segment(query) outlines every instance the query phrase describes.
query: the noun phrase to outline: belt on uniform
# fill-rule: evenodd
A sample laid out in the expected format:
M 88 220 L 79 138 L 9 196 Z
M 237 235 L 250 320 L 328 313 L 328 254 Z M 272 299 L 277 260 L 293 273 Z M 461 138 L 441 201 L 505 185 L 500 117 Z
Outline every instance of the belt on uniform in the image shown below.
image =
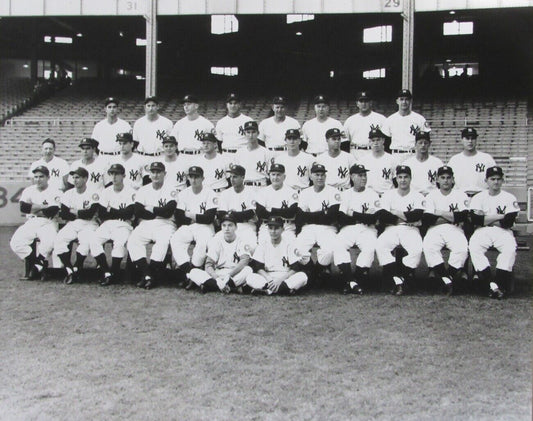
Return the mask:
M 201 153 L 201 151 L 199 150 L 180 150 L 179 153 L 181 154 L 196 155 Z
M 102 155 L 116 155 L 119 153 L 117 152 L 108 152 L 100 151 L 98 152 Z
M 163 153 L 162 152 L 150 153 L 148 153 L 137 151 L 138 154 L 145 156 L 159 156 Z
M 391 152 L 394 153 L 413 153 L 416 151 L 413 149 L 391 149 Z
M 354 149 L 359 150 L 357 149 L 366 150 L 370 150 L 371 148 L 370 146 L 366 145 L 361 145 L 351 144 L 350 147 L 352 149 Z
M 237 149 L 235 148 L 222 148 L 222 151 L 228 153 L 236 153 L 237 151 Z
M 280 146 L 276 147 L 268 147 L 267 149 L 271 151 L 285 151 L 286 149 L 286 147 L 284 146 Z
M 244 184 L 248 186 L 266 186 L 267 184 L 266 180 L 261 180 L 259 181 L 245 181 Z

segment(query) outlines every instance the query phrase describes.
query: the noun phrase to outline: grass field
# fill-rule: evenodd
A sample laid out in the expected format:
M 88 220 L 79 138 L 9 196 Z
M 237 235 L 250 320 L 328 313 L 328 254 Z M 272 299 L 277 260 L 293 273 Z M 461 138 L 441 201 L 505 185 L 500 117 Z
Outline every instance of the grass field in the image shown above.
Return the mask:
M 469 295 L 447 298 L 436 294 L 395 297 L 382 293 L 346 297 L 331 291 L 311 291 L 295 297 L 262 297 L 195 293 L 168 287 L 147 291 L 120 285 L 103 288 L 92 282 L 66 286 L 56 280 L 42 282 L 18 281 L 23 266 L 10 251 L 7 243 L 13 228 L 0 228 L 0 314 L 3 322 L 0 332 L 0 418 L 4 420 L 50 419 L 219 420 L 270 420 L 479 419 L 531 420 L 531 297 L 521 295 L 500 301 Z M 531 282 L 531 253 L 519 253 L 517 277 L 523 282 Z

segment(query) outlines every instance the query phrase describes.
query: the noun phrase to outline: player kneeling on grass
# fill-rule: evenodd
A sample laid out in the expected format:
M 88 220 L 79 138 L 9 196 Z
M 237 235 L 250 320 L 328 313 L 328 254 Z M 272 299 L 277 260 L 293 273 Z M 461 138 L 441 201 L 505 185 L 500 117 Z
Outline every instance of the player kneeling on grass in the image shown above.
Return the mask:
M 293 294 L 307 284 L 307 275 L 303 272 L 297 271 L 299 259 L 295 252 L 294 243 L 283 237 L 284 225 L 284 219 L 278 216 L 271 216 L 267 222 L 270 238 L 259 245 L 252 256 L 256 264 L 256 273 L 250 273 L 246 279 L 247 285 L 252 288 L 252 293 L 256 292 L 263 292 L 269 295 L 277 293 L 280 294 Z
M 477 227 L 470 239 L 469 248 L 471 259 L 475 270 L 478 274 L 480 281 L 489 285 L 490 298 L 500 299 L 504 297 L 504 293 L 510 289 L 512 271 L 516 256 L 517 244 L 511 229 L 519 212 L 519 205 L 514 195 L 502 190 L 503 172 L 497 165 L 486 169 L 486 179 L 488 190 L 480 192 L 472 198 L 470 206 L 472 223 Z M 485 254 L 490 247 L 496 248 L 499 253 L 497 260 L 495 277 L 492 277 L 489 261 Z
M 339 215 L 339 223 L 344 226 L 337 235 L 334 253 L 334 263 L 339 267 L 344 285 L 344 293 L 362 294 L 363 292 L 359 284 L 361 280 L 365 279 L 373 262 L 377 238 L 377 232 L 375 225 L 377 219 L 376 211 L 380 206 L 379 196 L 374 190 L 366 188 L 367 176 L 367 170 L 363 165 L 355 164 L 350 169 L 351 179 L 353 183 L 353 189 L 343 192 Z M 356 261 L 355 273 L 352 273 L 349 249 L 355 245 L 361 250 Z
M 393 294 L 399 296 L 405 294 L 405 282 L 414 278 L 414 272 L 420 261 L 422 253 L 422 239 L 419 230 L 424 209 L 424 197 L 419 193 L 410 189 L 411 177 L 411 171 L 409 167 L 404 165 L 400 165 L 395 168 L 398 188 L 385 192 L 381 199 L 381 208 L 378 212 L 378 218 L 380 225 L 386 225 L 384 231 L 378 238 L 376 246 L 376 253 L 380 264 L 383 268 L 383 277 L 388 280 L 392 278 L 394 285 Z M 397 246 L 402 246 L 407 253 L 398 267 L 392 252 Z
M 74 187 L 63 194 L 61 201 L 61 207 L 59 215 L 63 220 L 67 221 L 66 225 L 60 230 L 55 238 L 54 245 L 54 250 L 64 266 L 66 271 L 66 276 L 63 281 L 67 284 L 71 284 L 79 278 L 79 273 L 83 267 L 83 264 L 89 252 L 89 243 L 93 232 L 98 228 L 98 224 L 96 220 L 96 214 L 100 198 L 98 193 L 93 190 L 88 188 L 87 183 L 89 175 L 88 171 L 84 167 L 80 167 L 70 172 Z M 71 251 L 69 247 L 70 242 L 78 240 L 78 246 L 76 252 L 76 257 L 74 265 L 71 262 Z
M 252 269 L 248 265 L 250 258 L 252 247 L 247 241 L 247 237 L 241 237 L 237 235 L 237 220 L 230 211 L 222 217 L 221 224 L 221 231 L 211 239 L 209 240 L 205 265 L 205 271 L 195 267 L 187 274 L 187 278 L 193 283 L 200 287 L 202 293 L 219 290 L 225 293 L 233 291 L 237 291 L 241 292 L 247 278 L 252 273 Z
M 103 273 L 100 282 L 102 286 L 110 285 L 113 280 L 117 280 L 121 262 L 126 254 L 126 243 L 132 231 L 132 223 L 134 212 L 135 195 L 136 191 L 132 188 L 124 185 L 125 169 L 121 164 L 114 164 L 109 168 L 108 173 L 111 179 L 112 185 L 102 191 L 98 211 L 99 219 L 104 222 L 93 233 L 90 243 L 90 250 Z M 111 254 L 112 258 L 112 264 L 110 268 L 103 248 L 104 243 L 109 240 L 113 240 L 113 246 Z
M 136 194 L 134 206 L 134 215 L 141 221 L 132 232 L 127 243 L 127 248 L 131 259 L 137 269 L 141 271 L 141 279 L 136 286 L 140 288 L 150 289 L 154 287 L 157 279 L 161 277 L 164 267 L 164 262 L 168 249 L 170 239 L 176 230 L 173 216 L 176 206 L 177 192 L 164 184 L 166 171 L 163 163 L 157 161 L 150 164 L 149 169 L 152 182 L 140 188 Z M 153 241 L 150 261 L 148 265 L 146 247 Z
M 15 231 L 10 241 L 10 247 L 21 259 L 25 259 L 30 270 L 29 279 L 35 279 L 42 277 L 47 264 L 45 258 L 52 252 L 54 240 L 58 230 L 58 222 L 56 216 L 59 210 L 60 198 L 62 194 L 57 188 L 48 186 L 50 174 L 48 168 L 44 166 L 38 166 L 32 169 L 34 184 L 23 190 L 20 200 L 20 211 L 27 215 L 27 221 Z M 40 241 L 35 252 L 31 245 L 37 237 Z
M 426 207 L 422 220 L 424 225 L 429 227 L 423 241 L 423 251 L 429 269 L 442 280 L 447 295 L 451 295 L 453 291 L 453 283 L 460 279 L 460 271 L 468 256 L 468 242 L 461 226 L 467 220 L 469 199 L 465 193 L 453 188 L 454 184 L 453 169 L 448 166 L 440 166 L 437 171 L 437 184 L 438 190 L 431 190 L 426 197 Z M 450 251 L 448 263 L 448 268 L 446 268 L 441 252 L 445 246 Z

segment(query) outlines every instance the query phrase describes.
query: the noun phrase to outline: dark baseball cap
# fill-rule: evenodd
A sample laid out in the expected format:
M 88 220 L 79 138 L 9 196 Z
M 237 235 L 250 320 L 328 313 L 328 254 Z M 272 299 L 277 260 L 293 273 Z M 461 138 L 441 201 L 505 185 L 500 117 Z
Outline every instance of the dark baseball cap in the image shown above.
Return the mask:
M 165 143 L 171 143 L 177 145 L 178 142 L 177 141 L 175 137 L 176 136 L 165 136 L 162 141 L 163 145 Z
M 312 166 L 310 172 L 313 173 L 323 172 L 323 173 L 327 172 L 327 171 L 324 165 L 314 162 Z
M 159 101 L 157 97 L 155 96 L 149 96 L 145 98 L 144 103 L 145 104 L 147 104 L 149 102 L 153 102 L 157 104 L 159 104 Z
M 228 172 L 239 176 L 245 176 L 246 171 L 244 167 L 240 165 L 232 164 L 229 169 Z
M 258 131 L 258 123 L 255 121 L 248 121 L 244 123 L 244 130 L 253 130 Z
M 437 172 L 437 176 L 439 176 L 445 174 L 452 176 L 454 175 L 453 171 L 451 167 L 445 165 L 438 168 Z
M 45 166 L 41 166 L 43 165 L 39 166 L 38 166 L 32 170 L 32 174 L 33 172 L 34 174 L 38 172 L 43 174 L 44 175 L 48 177 L 50 174 L 49 169 Z
M 350 167 L 350 174 L 362 174 L 367 172 L 370 171 L 366 169 L 364 165 L 359 164 L 355 164 Z
M 326 139 L 328 139 L 334 137 L 341 137 L 341 131 L 337 128 L 332 128 L 327 130 L 325 135 Z
M 123 165 L 116 163 L 112 165 L 111 165 L 108 171 L 109 174 L 114 173 L 121 174 L 125 174 L 125 169 Z
M 472 137 L 473 138 L 477 138 L 478 136 L 476 129 L 472 127 L 465 127 L 461 132 L 461 136 L 464 138 Z
M 181 102 L 184 103 L 198 103 L 198 99 L 196 95 L 188 94 L 183 97 Z
M 198 166 L 191 166 L 188 170 L 188 175 L 191 176 L 193 175 L 202 176 L 204 175 L 204 172 L 202 168 Z
M 486 171 L 486 178 L 488 178 L 492 176 L 499 176 L 503 177 L 504 174 L 502 168 L 498 166 L 492 166 L 494 167 L 489 167 Z
M 223 217 L 222 217 L 220 222 L 222 223 L 227 221 L 237 224 L 237 219 L 233 212 L 229 211 L 231 212 L 226 212 Z
M 151 163 L 149 169 L 150 172 L 161 172 L 165 171 L 165 165 L 161 162 L 157 161 Z
M 231 101 L 235 101 L 240 102 L 241 100 L 239 96 L 235 93 L 231 93 L 227 95 L 226 99 L 226 103 L 230 102 Z
M 329 105 L 329 100 L 326 96 L 322 95 L 318 95 L 314 97 L 313 102 L 315 105 L 320 103 L 324 103 Z
M 207 133 L 203 133 L 202 138 L 201 136 L 201 141 L 207 141 L 214 142 L 218 142 L 218 140 L 214 134 L 209 132 Z
M 387 136 L 381 131 L 379 127 L 378 128 L 374 128 L 369 131 L 369 139 L 376 138 L 386 138 Z
M 356 100 L 359 101 L 367 101 L 371 100 L 371 96 L 369 92 L 367 91 L 361 91 L 356 94 Z
M 77 175 L 84 178 L 88 178 L 89 174 L 87 170 L 86 169 L 82 167 L 78 167 L 78 168 L 73 170 L 68 173 L 71 175 Z
M 431 141 L 430 136 L 430 132 L 424 131 L 417 131 L 415 135 L 415 141 L 422 140 L 422 139 L 425 140 Z
M 288 129 L 285 134 L 285 138 L 301 138 L 301 135 L 299 130 L 297 129 Z
M 273 98 L 272 103 L 273 104 L 280 104 L 284 105 L 286 104 L 286 100 L 285 97 L 281 96 L 277 96 Z
M 271 216 L 266 223 L 269 226 L 273 226 L 282 227 L 284 224 L 284 220 L 279 216 Z
M 270 173 L 274 172 L 285 173 L 285 166 L 281 164 L 275 163 L 273 163 L 270 168 L 269 170 L 269 174 Z
M 411 175 L 411 169 L 409 166 L 403 165 L 398 165 L 396 168 L 396 175 L 403 174 L 408 174 L 410 177 Z
M 397 97 L 398 98 L 404 97 L 408 98 L 412 98 L 412 94 L 410 90 L 408 89 L 402 89 L 398 92 Z
M 118 133 L 116 136 L 116 141 L 119 142 L 123 141 L 124 142 L 133 142 L 133 137 L 131 133 L 127 132 L 123 133 Z
M 117 105 L 117 106 L 119 105 L 119 101 L 116 98 L 112 97 L 107 97 L 104 102 L 105 106 L 106 106 L 111 103 L 113 103 Z
M 81 147 L 85 146 L 89 146 L 94 148 L 98 148 L 97 147 L 99 143 L 98 141 L 92 138 L 83 138 L 80 142 L 78 146 Z

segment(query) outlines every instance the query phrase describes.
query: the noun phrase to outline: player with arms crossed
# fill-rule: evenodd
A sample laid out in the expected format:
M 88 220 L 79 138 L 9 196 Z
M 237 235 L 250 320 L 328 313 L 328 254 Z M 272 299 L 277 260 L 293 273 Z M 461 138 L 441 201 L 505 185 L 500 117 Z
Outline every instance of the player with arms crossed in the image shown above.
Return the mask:
M 208 133 L 203 135 L 202 140 L 202 147 L 203 155 L 197 156 L 194 162 L 194 166 L 197 166 L 203 169 L 204 177 L 203 186 L 216 192 L 219 193 L 229 187 L 228 176 L 226 172 L 230 164 L 230 160 L 228 156 L 232 158 L 235 156 L 231 154 L 220 154 L 216 151 L 218 150 L 217 139 L 214 134 Z
M 63 159 L 55 156 L 56 145 L 54 139 L 48 138 L 42 142 L 41 147 L 42 158 L 32 163 L 28 173 L 28 177 L 34 180 L 34 175 L 33 170 L 38 167 L 43 166 L 47 167 L 49 171 L 49 176 L 48 185 L 53 188 L 64 191 L 69 173 L 69 164 Z
M 301 142 L 302 142 L 299 130 L 293 129 L 288 129 L 285 135 L 285 139 L 287 151 L 282 153 L 274 158 L 274 163 L 280 164 L 284 166 L 286 173 L 285 184 L 295 190 L 299 191 L 310 186 L 309 170 L 316 158 L 300 150 Z
M 349 153 L 341 150 L 341 133 L 339 129 L 335 128 L 329 130 L 325 133 L 328 150 L 317 157 L 316 161 L 324 166 L 328 172 L 327 184 L 342 191 L 350 188 L 350 176 L 349 172 L 351 167 L 355 164 L 355 158 Z
M 112 164 L 119 164 L 125 168 L 126 176 L 124 179 L 124 183 L 128 186 L 136 190 L 138 190 L 142 185 L 144 171 L 144 161 L 143 157 L 133 152 L 138 142 L 134 141 L 131 133 L 118 133 L 115 141 L 119 144 L 120 152 L 118 156 L 113 157 Z
M 190 155 L 177 154 L 177 142 L 175 136 L 167 136 L 162 140 L 163 152 L 162 161 L 166 168 L 165 185 L 170 188 L 179 191 L 184 190 L 187 186 L 187 179 L 186 177 L 188 168 L 189 168 L 191 159 Z
M 394 166 L 394 158 L 384 150 L 386 135 L 379 129 L 372 129 L 368 134 L 371 147 L 371 152 L 362 158 L 359 163 L 368 169 L 367 181 L 367 187 L 371 188 L 380 195 L 393 188 Z

